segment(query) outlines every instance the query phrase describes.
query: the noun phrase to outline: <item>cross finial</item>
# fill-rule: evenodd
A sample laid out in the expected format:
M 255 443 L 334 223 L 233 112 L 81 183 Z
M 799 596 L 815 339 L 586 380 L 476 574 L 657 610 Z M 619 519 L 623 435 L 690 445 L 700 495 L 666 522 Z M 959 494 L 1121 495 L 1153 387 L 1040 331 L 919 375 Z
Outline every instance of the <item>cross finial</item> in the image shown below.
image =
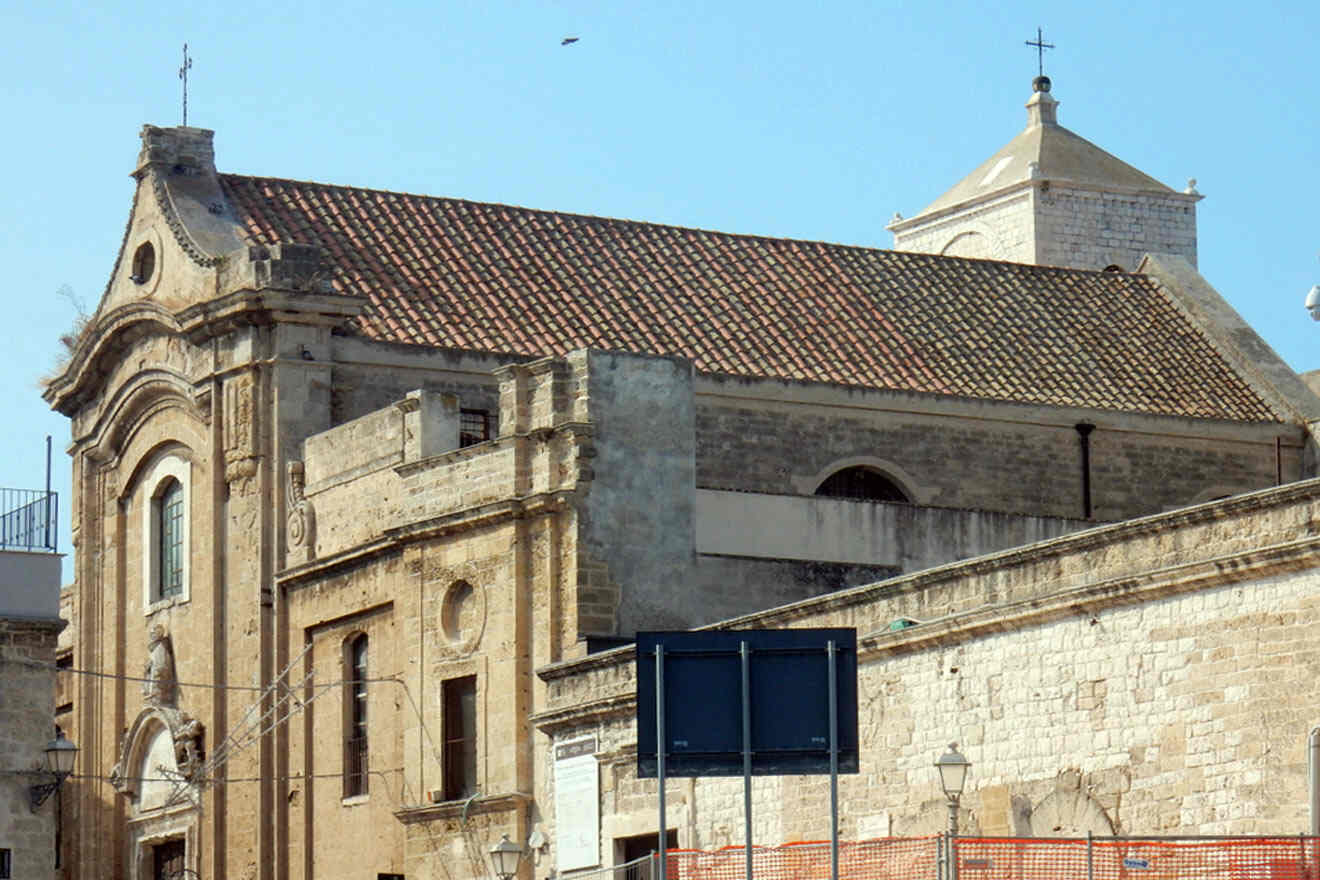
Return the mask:
M 187 88 L 188 72 L 192 66 L 192 60 L 189 56 L 188 51 L 188 43 L 183 44 L 183 62 L 178 72 L 178 76 L 182 81 L 182 125 L 187 128 Z
M 1043 30 L 1038 26 L 1037 41 L 1025 41 L 1026 45 L 1037 48 L 1038 52 L 1038 74 L 1043 77 L 1043 54 L 1046 49 L 1051 49 L 1055 48 L 1054 44 L 1046 43 L 1043 40 Z

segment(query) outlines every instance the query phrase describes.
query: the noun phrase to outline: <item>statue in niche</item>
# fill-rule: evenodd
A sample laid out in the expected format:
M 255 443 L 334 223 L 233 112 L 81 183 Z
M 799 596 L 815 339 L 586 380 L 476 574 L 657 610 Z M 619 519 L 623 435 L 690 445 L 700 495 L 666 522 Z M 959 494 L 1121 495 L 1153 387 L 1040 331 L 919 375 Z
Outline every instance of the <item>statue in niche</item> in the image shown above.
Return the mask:
M 176 682 L 174 661 L 171 641 L 163 626 L 156 624 L 150 630 L 148 646 L 148 657 L 144 672 L 143 695 L 148 704 L 159 706 L 173 706 L 175 701 Z

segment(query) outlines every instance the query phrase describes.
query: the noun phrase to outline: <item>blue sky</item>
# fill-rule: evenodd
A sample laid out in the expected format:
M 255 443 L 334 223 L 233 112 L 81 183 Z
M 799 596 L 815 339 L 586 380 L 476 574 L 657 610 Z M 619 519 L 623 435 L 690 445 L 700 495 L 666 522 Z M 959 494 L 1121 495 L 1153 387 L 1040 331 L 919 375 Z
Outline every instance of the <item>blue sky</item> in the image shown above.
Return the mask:
M 1177 190 L 1198 179 L 1201 271 L 1296 370 L 1320 368 L 1320 330 L 1300 305 L 1309 286 L 1320 282 L 1320 68 L 1315 62 L 1320 3 L 1082 3 L 1033 0 L 1013 8 L 982 3 L 590 2 L 175 4 L 36 4 L 1 0 L 0 31 L 9 36 L 0 74 L 6 125 L 0 153 L 9 172 L 0 206 L 10 320 L 0 412 L 9 426 L 0 440 L 0 486 L 37 488 L 44 480 L 44 436 L 54 434 L 57 453 L 69 442 L 68 422 L 47 410 L 38 390 L 76 313 L 63 288 L 94 310 L 109 274 L 129 210 L 139 126 L 179 124 L 181 44 L 191 45 L 189 123 L 216 130 L 217 164 L 225 171 L 332 182 L 732 231 L 886 247 L 893 241 L 883 227 L 896 210 L 911 217 L 1022 129 L 1037 56 L 1024 43 L 1039 25 L 1058 48 L 1045 56 L 1063 124 Z M 68 504 L 68 458 L 56 454 L 57 487 Z

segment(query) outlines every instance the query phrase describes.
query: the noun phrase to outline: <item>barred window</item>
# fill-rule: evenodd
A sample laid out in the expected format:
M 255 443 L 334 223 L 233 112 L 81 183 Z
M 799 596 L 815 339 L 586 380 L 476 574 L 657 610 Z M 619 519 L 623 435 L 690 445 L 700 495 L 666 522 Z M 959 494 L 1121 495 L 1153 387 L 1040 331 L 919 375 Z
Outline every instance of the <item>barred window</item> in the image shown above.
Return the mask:
M 491 440 L 490 421 L 489 411 L 483 410 L 462 409 L 460 413 L 460 435 L 459 439 L 460 447 L 464 447 Z
M 344 798 L 368 794 L 368 676 L 367 659 L 368 639 L 365 634 L 360 634 L 348 643 L 346 654 L 345 694 L 346 698 L 345 729 Z

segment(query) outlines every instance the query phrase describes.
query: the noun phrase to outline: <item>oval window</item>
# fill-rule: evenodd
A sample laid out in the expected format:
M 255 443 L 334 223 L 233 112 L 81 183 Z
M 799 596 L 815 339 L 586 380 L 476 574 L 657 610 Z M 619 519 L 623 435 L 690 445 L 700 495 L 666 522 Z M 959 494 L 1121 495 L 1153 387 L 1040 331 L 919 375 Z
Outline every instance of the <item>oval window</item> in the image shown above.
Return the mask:
M 155 259 L 154 248 L 150 242 L 145 242 L 138 247 L 133 258 L 131 280 L 140 285 L 147 283 L 154 273 L 155 265 Z

